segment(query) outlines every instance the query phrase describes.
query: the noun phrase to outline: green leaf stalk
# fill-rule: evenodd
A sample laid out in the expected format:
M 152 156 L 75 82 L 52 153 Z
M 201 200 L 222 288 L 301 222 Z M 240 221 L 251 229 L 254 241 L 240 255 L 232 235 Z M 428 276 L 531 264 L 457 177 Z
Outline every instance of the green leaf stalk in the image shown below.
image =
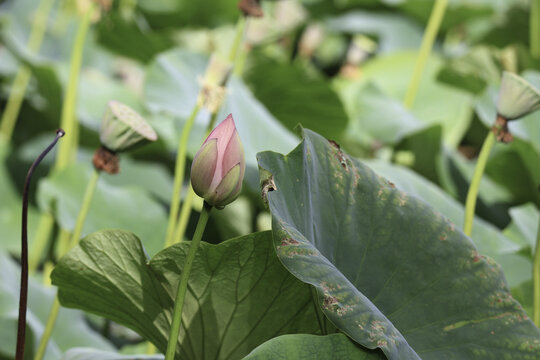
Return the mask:
M 408 108 L 412 108 L 417 94 L 421 79 L 423 70 L 430 54 L 446 10 L 448 4 L 448 0 L 436 0 L 434 5 L 426 28 L 424 34 L 416 63 L 413 72 L 412 78 L 404 98 L 404 105 Z

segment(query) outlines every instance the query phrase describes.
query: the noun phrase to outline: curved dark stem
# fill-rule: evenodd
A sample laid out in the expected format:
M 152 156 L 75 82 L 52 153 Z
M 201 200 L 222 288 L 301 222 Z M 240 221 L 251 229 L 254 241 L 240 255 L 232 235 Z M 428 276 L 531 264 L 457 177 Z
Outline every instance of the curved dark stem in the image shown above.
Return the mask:
M 21 273 L 18 326 L 16 352 L 15 360 L 23 360 L 24 354 L 26 323 L 27 302 L 28 294 L 28 252 L 27 229 L 28 197 L 30 181 L 34 171 L 43 159 L 56 144 L 61 137 L 65 135 L 65 131 L 59 128 L 56 132 L 56 137 L 52 142 L 38 157 L 31 166 L 27 174 L 24 185 L 23 193 L 22 216 L 21 245 Z

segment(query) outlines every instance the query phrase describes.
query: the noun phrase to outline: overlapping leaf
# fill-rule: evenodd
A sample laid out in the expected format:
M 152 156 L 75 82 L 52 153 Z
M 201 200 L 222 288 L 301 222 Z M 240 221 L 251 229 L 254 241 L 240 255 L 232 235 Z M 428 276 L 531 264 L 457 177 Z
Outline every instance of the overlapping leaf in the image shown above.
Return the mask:
M 217 245 L 202 243 L 194 262 L 185 303 L 178 352 L 179 359 L 240 359 L 260 344 L 278 335 L 290 333 L 316 333 L 320 332 L 310 288 L 296 279 L 282 267 L 273 250 L 270 232 L 264 232 L 233 239 Z M 149 262 L 139 239 L 129 232 L 109 230 L 91 234 L 59 262 L 52 275 L 53 283 L 59 287 L 59 299 L 64 306 L 80 308 L 109 318 L 131 328 L 155 344 L 159 350 L 164 352 L 167 342 L 173 304 L 181 272 L 190 244 L 185 242 L 163 250 Z
M 511 296 L 500 268 L 491 260 L 480 255 L 470 240 L 449 221 L 423 202 L 395 188 L 394 184 L 380 177 L 360 162 L 350 158 L 335 145 L 309 130 L 304 130 L 304 142 L 287 156 L 269 152 L 259 154 L 259 165 L 273 175 L 264 182 L 277 189 L 268 193 L 268 201 L 273 217 L 274 241 L 280 261 L 299 279 L 316 287 L 323 312 L 336 326 L 365 347 L 382 349 L 390 359 L 492 358 L 497 359 L 505 356 L 517 359 L 540 357 L 540 332 L 527 317 L 519 304 Z

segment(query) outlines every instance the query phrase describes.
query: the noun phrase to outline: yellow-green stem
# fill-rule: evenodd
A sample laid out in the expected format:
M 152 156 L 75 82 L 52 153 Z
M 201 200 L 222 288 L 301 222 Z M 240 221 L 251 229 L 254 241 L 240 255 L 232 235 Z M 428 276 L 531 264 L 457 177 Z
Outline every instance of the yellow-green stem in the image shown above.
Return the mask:
M 490 130 L 484 142 L 477 160 L 473 177 L 471 181 L 467 195 L 465 207 L 465 211 L 464 232 L 467 236 L 471 236 L 475 212 L 475 207 L 481 179 L 485 169 L 489 155 L 495 143 L 495 134 Z
M 194 236 L 190 245 L 189 251 L 183 267 L 175 301 L 173 316 L 167 348 L 165 360 L 174 360 L 177 345 L 180 331 L 183 306 L 188 284 L 189 277 L 193 263 L 198 247 L 206 226 L 210 212 L 212 208 L 209 204 L 204 203 L 203 209 L 200 215 Z
M 234 64 L 236 60 L 238 52 L 238 51 L 243 40 L 246 25 L 247 19 L 245 16 L 241 15 L 237 21 L 235 35 L 232 46 L 230 50 L 229 57 L 229 61 Z
M 81 208 L 77 217 L 74 229 L 72 233 L 71 238 L 69 245 L 68 251 L 72 248 L 77 245 L 81 236 L 84 225 L 91 203 L 100 176 L 100 172 L 98 170 L 94 169 L 85 191 Z
M 82 233 L 83 226 L 89 210 L 92 198 L 96 188 L 99 178 L 100 172 L 94 169 L 93 173 L 88 183 L 85 191 L 81 208 L 79 211 L 74 229 L 72 233 L 71 238 L 67 245 L 60 248 L 60 256 L 62 256 L 73 247 L 77 244 Z M 60 305 L 56 296 L 47 321 L 46 329 L 43 334 L 34 360 L 42 360 L 54 327 Z
M 535 251 L 533 262 L 533 302 L 533 316 L 534 322 L 538 328 L 540 325 L 540 220 L 537 231 L 537 235 Z
M 190 217 L 192 208 L 193 202 L 196 196 L 190 184 L 189 183 L 189 188 L 188 192 L 185 197 L 181 210 L 179 220 L 174 234 L 173 243 L 177 243 L 183 241 L 188 222 Z
M 414 68 L 412 77 L 404 99 L 404 105 L 408 108 L 412 108 L 417 94 L 421 79 L 423 70 L 430 54 L 441 24 L 448 4 L 448 0 L 436 0 L 434 5 L 426 28 L 423 37 L 418 57 Z
M 59 232 L 57 237 L 55 247 L 56 245 L 56 255 L 59 257 L 64 256 L 62 255 L 66 253 L 69 251 L 69 247 L 71 235 L 70 231 L 66 229 L 60 228 Z
M 61 126 L 69 134 L 70 138 L 60 143 L 59 146 L 55 163 L 55 171 L 64 169 L 76 156 L 78 140 L 78 132 L 75 115 L 79 78 L 79 74 L 82 62 L 82 58 L 85 40 L 92 16 L 97 9 L 96 5 L 93 2 L 90 7 L 79 24 L 74 44 L 72 49 L 71 56 L 69 77 L 62 108 L 61 121 Z M 50 221 L 53 217 L 50 213 L 42 213 L 40 217 L 40 222 Z M 52 226 L 48 232 L 43 232 L 37 236 L 41 237 L 49 238 Z
M 78 128 L 76 118 L 76 110 L 80 71 L 82 62 L 85 39 L 94 13 L 97 9 L 93 1 L 92 4 L 81 20 L 78 27 L 74 44 L 72 50 L 71 55 L 69 77 L 62 109 L 61 118 L 61 126 L 70 136 L 70 141 L 66 141 L 61 143 L 58 150 L 55 167 L 56 170 L 61 170 L 75 158 L 77 150 L 77 137 Z
M 532 56 L 536 58 L 536 59 L 540 59 L 540 0 L 531 0 L 530 19 L 530 49 Z
M 9 142 L 14 130 L 18 116 L 31 75 L 30 69 L 25 66 L 21 66 L 17 72 L 12 86 L 10 95 L 8 99 L 6 107 L 0 121 L 0 137 L 5 139 Z M 33 24 L 27 45 L 28 49 L 33 52 L 38 52 L 41 46 L 45 32 L 47 20 L 55 0 L 41 0 L 36 11 Z
M 34 360 L 41 360 L 44 356 L 47 348 L 48 342 L 52 334 L 57 317 L 60 308 L 60 304 L 57 297 L 55 297 L 53 304 L 51 308 L 43 334 L 39 345 L 35 355 Z M 47 341 L 43 341 L 45 338 Z
M 167 230 L 166 234 L 165 247 L 171 246 L 174 242 L 174 238 L 180 205 L 182 188 L 185 175 L 185 169 L 187 150 L 188 141 L 191 130 L 200 109 L 200 106 L 197 102 L 183 128 L 181 136 L 179 140 L 175 168 L 173 187 L 173 192 L 171 200 L 170 210 Z
M 41 216 L 36 231 L 36 236 L 34 240 L 29 258 L 29 273 L 33 274 L 36 270 L 49 240 L 49 235 L 51 234 L 54 224 L 54 216 Z

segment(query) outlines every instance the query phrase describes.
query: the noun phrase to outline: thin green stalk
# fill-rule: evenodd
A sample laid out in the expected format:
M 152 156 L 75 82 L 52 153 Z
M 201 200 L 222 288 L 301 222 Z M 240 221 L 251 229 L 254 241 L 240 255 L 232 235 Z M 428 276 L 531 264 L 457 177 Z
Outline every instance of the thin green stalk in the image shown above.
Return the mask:
M 71 233 L 70 231 L 66 229 L 60 228 L 56 239 L 55 246 L 55 254 L 58 258 L 62 256 L 69 251 L 69 246 L 71 237 Z M 54 269 L 54 264 L 52 260 L 48 262 L 51 263 Z
M 179 220 L 173 237 L 174 243 L 178 243 L 183 241 L 188 222 L 190 217 L 192 208 L 193 202 L 196 196 L 190 184 L 188 192 L 184 200 L 180 214 Z
M 85 191 L 81 208 L 79 211 L 74 229 L 71 236 L 71 240 L 69 241 L 68 246 L 63 246 L 60 250 L 60 256 L 62 256 L 73 247 L 77 244 L 80 238 L 82 231 L 91 203 L 92 198 L 96 188 L 99 179 L 100 173 L 98 170 L 94 169 L 93 173 L 88 183 Z M 39 346 L 35 356 L 34 360 L 42 360 L 55 324 L 60 305 L 56 296 L 48 318 L 46 328 L 40 340 Z
M 479 155 L 477 161 L 473 177 L 471 181 L 467 195 L 465 207 L 465 211 L 464 232 L 467 236 L 471 236 L 474 218 L 476 202 L 479 189 L 480 182 L 486 166 L 489 155 L 495 143 L 495 134 L 490 130 L 484 142 Z
M 78 27 L 74 44 L 72 50 L 71 55 L 69 77 L 62 109 L 61 120 L 61 126 L 70 136 L 71 141 L 63 142 L 59 148 L 57 155 L 55 169 L 58 170 L 65 168 L 71 162 L 77 151 L 78 128 L 76 118 L 76 110 L 80 71 L 81 67 L 85 40 L 94 13 L 97 9 L 93 1 L 92 4 L 81 20 Z
M 197 250 L 210 214 L 212 207 L 206 203 L 204 203 L 203 210 L 200 215 L 194 236 L 191 243 L 188 254 L 183 267 L 180 281 L 178 287 L 173 314 L 173 318 L 166 353 L 165 360 L 174 360 L 181 324 L 182 313 L 184 301 L 187 290 L 188 282 L 191 269 Z
M 184 236 L 191 213 L 192 205 L 196 195 L 193 190 L 190 183 L 188 192 L 184 200 L 176 228 L 174 234 L 173 241 L 170 245 L 183 241 Z M 217 111 L 212 114 L 212 115 L 209 123 L 206 128 L 205 137 L 207 137 L 214 127 L 217 120 Z
M 18 70 L 14 80 L 5 110 L 0 121 L 0 136 L 9 141 L 13 133 L 26 90 L 31 76 L 31 72 L 29 68 L 25 66 L 21 66 Z M 41 0 L 36 11 L 33 24 L 27 45 L 28 49 L 33 52 L 38 52 L 41 46 L 46 28 L 47 19 L 54 3 L 54 0 Z
M 81 208 L 77 217 L 75 226 L 71 236 L 68 251 L 72 248 L 77 245 L 81 236 L 83 228 L 91 203 L 100 175 L 100 171 L 94 169 L 85 191 Z
M 245 16 L 241 15 L 238 20 L 236 26 L 235 36 L 229 55 L 229 61 L 234 64 L 236 60 L 238 51 L 241 44 L 243 40 L 247 20 Z
M 178 145 L 177 153 L 173 186 L 173 192 L 172 196 L 167 230 L 166 234 L 165 247 L 171 246 L 174 242 L 174 236 L 180 205 L 182 187 L 184 180 L 187 149 L 188 141 L 191 130 L 200 109 L 200 105 L 198 102 L 193 109 L 191 114 L 184 126 L 182 132 Z
M 53 304 L 51 308 L 43 334 L 34 358 L 34 360 L 41 360 L 44 356 L 47 348 L 48 342 L 52 334 L 58 313 L 60 308 L 60 304 L 58 300 L 57 296 L 55 296 Z M 46 341 L 43 340 L 46 339 Z
M 531 0 L 530 21 L 530 50 L 533 57 L 540 59 L 540 0 Z
M 36 230 L 36 237 L 32 246 L 32 251 L 29 258 L 29 273 L 32 274 L 35 272 L 39 264 L 40 260 L 49 240 L 49 235 L 51 234 L 54 224 L 54 217 L 42 216 L 40 220 Z
M 540 220 L 537 231 L 537 237 L 534 257 L 533 262 L 533 302 L 533 316 L 534 322 L 538 328 L 540 325 Z
M 412 78 L 406 93 L 404 100 L 405 107 L 412 108 L 418 91 L 423 70 L 430 54 L 436 37 L 445 13 L 448 2 L 448 0 L 436 0 L 426 27 L 422 41 L 419 53 L 413 72 Z
M 74 44 L 72 49 L 71 56 L 69 78 L 62 107 L 61 122 L 61 127 L 69 133 L 70 137 L 69 141 L 62 142 L 59 146 L 55 163 L 55 171 L 64 169 L 76 156 L 78 140 L 78 134 L 75 113 L 80 71 L 85 40 L 90 24 L 91 19 L 97 8 L 93 2 L 90 7 L 79 24 Z M 52 214 L 48 213 L 42 213 L 39 222 L 53 222 L 54 218 Z M 41 238 L 49 238 L 52 227 L 47 232 L 43 232 L 38 235 Z

